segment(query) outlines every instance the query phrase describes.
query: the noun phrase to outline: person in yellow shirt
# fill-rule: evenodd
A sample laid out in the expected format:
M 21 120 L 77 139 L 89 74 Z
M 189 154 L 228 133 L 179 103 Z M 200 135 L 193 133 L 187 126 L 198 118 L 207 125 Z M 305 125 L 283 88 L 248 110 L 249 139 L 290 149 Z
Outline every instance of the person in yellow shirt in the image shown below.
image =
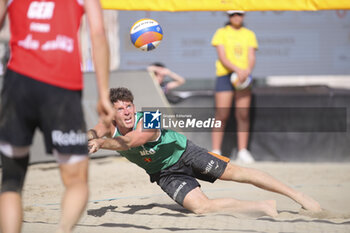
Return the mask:
M 244 27 L 243 23 L 245 12 L 243 11 L 232 10 L 227 12 L 229 19 L 229 23 L 224 27 L 218 29 L 212 39 L 212 45 L 216 48 L 218 59 L 216 62 L 216 84 L 215 101 L 216 109 L 215 118 L 222 121 L 222 128 L 219 130 L 215 129 L 212 133 L 212 151 L 221 155 L 221 146 L 223 139 L 225 126 L 230 113 L 230 109 L 232 105 L 233 98 L 235 102 L 235 116 L 237 123 L 238 153 L 236 161 L 246 163 L 254 163 L 254 158 L 247 149 L 249 137 L 249 111 L 251 99 L 251 74 L 255 64 L 256 57 L 255 53 L 258 47 L 257 39 L 254 32 Z

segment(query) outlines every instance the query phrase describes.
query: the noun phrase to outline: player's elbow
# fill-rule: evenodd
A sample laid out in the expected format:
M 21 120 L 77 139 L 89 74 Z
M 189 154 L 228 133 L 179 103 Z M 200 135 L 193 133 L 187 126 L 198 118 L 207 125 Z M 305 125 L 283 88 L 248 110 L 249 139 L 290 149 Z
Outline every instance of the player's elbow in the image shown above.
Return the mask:
M 120 150 L 122 151 L 126 151 L 131 149 L 132 148 L 132 144 L 130 143 L 123 143 L 121 144 L 120 145 Z
M 91 40 L 94 42 L 95 41 L 99 43 L 106 43 L 107 41 L 106 33 L 103 27 L 97 27 L 90 31 Z
M 180 87 L 182 85 L 185 84 L 186 80 L 182 77 L 178 77 L 178 78 L 177 82 Z

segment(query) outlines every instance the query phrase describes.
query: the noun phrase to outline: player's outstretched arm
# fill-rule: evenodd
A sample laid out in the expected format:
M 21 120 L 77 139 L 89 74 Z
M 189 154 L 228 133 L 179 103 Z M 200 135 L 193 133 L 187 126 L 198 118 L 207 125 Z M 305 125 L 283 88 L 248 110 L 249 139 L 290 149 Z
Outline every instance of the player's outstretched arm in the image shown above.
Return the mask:
M 146 130 L 142 128 L 143 121 L 140 121 L 137 126 L 136 130 L 131 131 L 125 135 L 114 138 L 100 138 L 94 139 L 89 141 L 89 153 L 94 153 L 100 149 L 106 149 L 111 150 L 122 151 L 127 150 L 131 148 L 140 146 L 150 141 L 155 141 L 159 137 L 160 131 L 157 129 L 150 129 Z
M 104 122 L 100 121 L 93 127 L 95 128 L 90 129 L 87 131 L 87 135 L 88 141 L 92 140 L 93 139 L 101 138 L 106 136 L 107 137 L 111 137 L 112 134 L 115 128 L 112 123 L 110 126 L 107 126 Z
M 99 0 L 85 0 L 84 3 L 85 9 L 87 16 L 90 31 L 90 35 L 92 43 L 92 51 L 95 70 L 96 74 L 99 97 L 97 109 L 99 115 L 105 124 L 109 125 L 112 120 L 114 110 L 109 100 L 109 48 L 104 26 L 103 16 L 101 6 Z
M 88 142 L 89 154 L 95 153 L 96 152 L 100 149 L 114 150 L 119 151 L 128 150 L 128 144 L 127 146 L 128 138 L 124 136 L 120 136 L 122 137 L 112 138 L 101 138 L 93 139 Z

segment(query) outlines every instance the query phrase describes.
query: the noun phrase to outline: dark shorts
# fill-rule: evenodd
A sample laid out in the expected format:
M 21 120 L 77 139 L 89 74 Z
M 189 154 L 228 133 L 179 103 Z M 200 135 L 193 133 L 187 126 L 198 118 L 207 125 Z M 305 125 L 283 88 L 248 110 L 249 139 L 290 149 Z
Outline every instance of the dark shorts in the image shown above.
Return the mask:
M 232 91 L 232 92 L 235 91 L 235 90 L 231 82 L 231 74 L 233 73 L 230 73 L 230 74 L 222 76 L 218 76 L 216 79 L 216 81 L 215 92 Z
M 179 204 L 183 206 L 183 201 L 186 195 L 192 190 L 200 186 L 196 178 L 213 183 L 217 179 L 221 177 L 225 170 L 229 159 L 225 157 L 209 152 L 205 149 L 198 146 L 188 140 L 186 149 L 178 162 L 172 166 L 163 170 L 158 173 L 150 175 L 151 178 L 151 182 L 155 182 L 174 200 Z
M 216 92 L 229 91 L 234 91 L 234 88 L 230 80 L 230 78 L 231 74 L 227 74 L 229 75 L 221 76 L 217 77 L 216 79 L 216 83 L 215 90 Z
M 74 91 L 61 88 L 40 82 L 17 73 L 8 69 L 4 77 L 3 86 L 1 93 L 0 118 L 0 140 L 8 143 L 14 146 L 28 146 L 32 144 L 33 135 L 37 127 L 43 132 L 47 154 L 52 152 L 55 148 L 59 153 L 64 154 L 87 155 L 87 149 L 86 127 L 81 102 L 81 91 Z

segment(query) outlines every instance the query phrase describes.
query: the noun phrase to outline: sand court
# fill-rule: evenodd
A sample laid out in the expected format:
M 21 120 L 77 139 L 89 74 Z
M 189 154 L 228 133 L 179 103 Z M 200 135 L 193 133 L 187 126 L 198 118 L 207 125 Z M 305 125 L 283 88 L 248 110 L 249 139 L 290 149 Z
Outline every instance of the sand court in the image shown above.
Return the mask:
M 279 214 L 276 218 L 254 215 L 236 216 L 231 213 L 219 213 L 203 215 L 196 215 L 191 213 L 177 204 L 171 199 L 155 184 L 150 182 L 147 174 L 135 165 L 120 157 L 111 157 L 92 159 L 90 165 L 90 198 L 86 211 L 74 231 L 78 233 L 109 232 L 240 232 L 338 232 L 350 232 L 350 163 L 282 163 L 262 162 L 249 166 L 265 171 L 296 189 L 301 191 L 316 199 L 325 210 L 321 214 L 313 215 L 302 210 L 299 205 L 286 197 L 259 189 L 250 185 L 231 182 L 218 181 L 213 184 L 205 182 L 200 182 L 203 190 L 210 198 L 231 197 L 244 200 L 253 200 L 276 199 Z M 60 179 L 57 165 L 53 162 L 30 165 L 23 193 L 24 219 L 23 232 L 30 233 L 53 232 L 59 219 L 60 213 L 60 200 L 63 189 Z

